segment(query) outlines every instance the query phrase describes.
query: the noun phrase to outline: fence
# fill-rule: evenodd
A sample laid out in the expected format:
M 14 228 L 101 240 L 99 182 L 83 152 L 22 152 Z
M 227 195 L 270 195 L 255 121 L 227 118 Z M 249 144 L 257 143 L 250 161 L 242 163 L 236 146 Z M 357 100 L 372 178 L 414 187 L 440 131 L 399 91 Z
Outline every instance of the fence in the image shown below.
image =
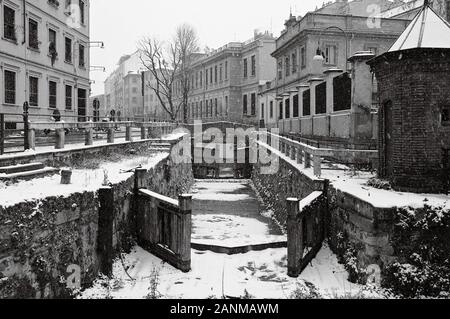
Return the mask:
M 298 277 L 307 266 L 316 256 L 320 250 L 326 234 L 326 221 L 327 203 L 326 192 L 320 192 L 318 191 L 311 194 L 300 202 L 297 198 L 287 198 L 288 206 L 287 235 L 288 237 L 288 275 L 291 277 Z
M 338 149 L 333 149 L 317 148 L 291 139 L 265 131 L 260 131 L 258 134 L 260 143 L 263 142 L 269 146 L 277 148 L 280 153 L 302 165 L 307 169 L 313 167 L 314 176 L 321 177 L 322 173 L 322 166 L 324 158 L 341 159 L 341 161 L 346 159 L 350 162 L 354 162 L 357 158 L 374 161 L 378 161 L 378 151 L 366 150 Z
M 78 116 L 45 115 L 22 113 L 0 113 L 0 154 L 21 152 L 28 149 L 34 149 L 38 146 L 55 146 L 56 149 L 63 149 L 66 143 L 70 144 L 83 143 L 86 145 L 93 145 L 94 139 L 99 140 L 105 140 L 109 143 L 113 143 L 116 138 L 125 138 L 125 141 L 131 141 L 136 138 L 144 139 L 158 137 L 165 134 L 171 133 L 177 124 L 173 122 L 164 122 L 156 120 L 149 122 L 143 122 L 138 119 L 134 118 L 128 121 L 92 122 L 90 117 L 84 117 L 81 121 Z
M 138 169 L 135 176 L 136 180 L 136 205 L 137 235 L 139 244 L 153 254 L 184 272 L 189 272 L 191 268 L 191 241 L 192 207 L 192 195 L 180 195 L 178 201 L 144 189 L 145 184 L 145 176 L 146 170 Z

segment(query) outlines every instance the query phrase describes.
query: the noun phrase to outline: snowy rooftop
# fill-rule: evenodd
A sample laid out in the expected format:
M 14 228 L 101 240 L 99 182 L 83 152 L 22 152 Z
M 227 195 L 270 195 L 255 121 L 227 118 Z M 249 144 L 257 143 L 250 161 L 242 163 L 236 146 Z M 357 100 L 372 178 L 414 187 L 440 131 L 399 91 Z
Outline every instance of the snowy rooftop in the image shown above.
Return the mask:
M 389 52 L 418 48 L 450 48 L 450 25 L 443 19 L 427 4 L 425 4 L 421 11 L 416 16 L 407 28 L 390 49 Z

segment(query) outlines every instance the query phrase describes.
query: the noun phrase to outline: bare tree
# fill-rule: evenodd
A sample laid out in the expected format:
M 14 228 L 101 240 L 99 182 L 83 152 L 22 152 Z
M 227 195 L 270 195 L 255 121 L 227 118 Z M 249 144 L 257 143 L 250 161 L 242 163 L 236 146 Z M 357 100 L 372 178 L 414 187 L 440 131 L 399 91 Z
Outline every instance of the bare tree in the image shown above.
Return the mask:
M 172 120 L 176 120 L 180 111 L 183 110 L 183 118 L 187 121 L 187 103 L 191 87 L 190 83 L 191 69 L 191 64 L 193 59 L 193 55 L 198 49 L 198 39 L 195 30 L 190 25 L 184 24 L 177 28 L 175 36 L 170 42 L 166 43 L 150 37 L 145 38 L 140 42 L 139 49 L 141 53 L 140 58 L 143 65 L 152 75 L 153 81 L 147 81 L 146 86 L 153 90 L 165 112 L 169 115 Z

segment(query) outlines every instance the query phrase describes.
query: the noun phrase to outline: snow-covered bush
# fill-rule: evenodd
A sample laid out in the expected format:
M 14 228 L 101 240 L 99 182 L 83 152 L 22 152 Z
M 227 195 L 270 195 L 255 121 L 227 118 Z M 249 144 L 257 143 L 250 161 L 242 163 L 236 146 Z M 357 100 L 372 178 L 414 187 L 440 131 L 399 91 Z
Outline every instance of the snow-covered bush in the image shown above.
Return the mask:
M 406 208 L 398 209 L 392 242 L 395 251 L 395 255 L 399 257 L 397 263 L 387 266 L 383 272 L 383 285 L 406 297 L 448 297 L 450 289 L 450 211 L 442 207 L 431 207 L 426 204 L 424 208 L 418 209 Z

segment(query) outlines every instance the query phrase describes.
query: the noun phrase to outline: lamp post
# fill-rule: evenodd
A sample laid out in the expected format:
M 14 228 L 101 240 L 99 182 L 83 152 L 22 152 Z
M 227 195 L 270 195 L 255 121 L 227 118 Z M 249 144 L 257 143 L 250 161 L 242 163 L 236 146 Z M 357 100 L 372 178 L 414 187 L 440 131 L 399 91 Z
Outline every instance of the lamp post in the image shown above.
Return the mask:
M 348 69 L 348 48 L 349 44 L 348 37 L 348 32 L 341 28 L 342 27 L 334 26 L 330 26 L 326 28 L 325 28 L 320 31 L 318 43 L 317 55 L 322 55 L 323 57 L 323 53 L 320 47 L 320 41 L 322 36 L 324 32 L 329 30 L 332 29 L 336 29 L 340 31 L 344 34 L 345 40 L 345 66 L 346 72 Z

